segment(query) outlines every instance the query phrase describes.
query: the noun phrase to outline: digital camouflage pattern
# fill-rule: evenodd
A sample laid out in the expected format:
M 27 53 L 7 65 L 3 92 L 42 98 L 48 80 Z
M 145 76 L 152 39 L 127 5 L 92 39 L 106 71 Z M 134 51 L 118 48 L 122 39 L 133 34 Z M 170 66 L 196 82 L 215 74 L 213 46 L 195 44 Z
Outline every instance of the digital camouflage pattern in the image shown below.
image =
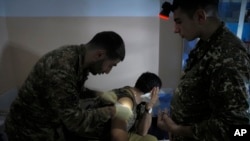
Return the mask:
M 249 107 L 247 100 L 249 93 L 248 87 L 250 78 L 250 57 L 243 45 L 241 41 L 223 25 L 213 34 L 209 41 L 199 41 L 194 49 L 190 52 L 186 67 L 183 75 L 174 95 L 171 105 L 171 114 L 172 118 L 177 124 L 191 126 L 194 134 L 194 138 L 190 138 L 179 136 L 174 136 L 174 141 L 229 141 L 229 127 L 233 124 L 237 125 L 249 123 L 249 114 L 247 111 Z
M 89 94 L 83 87 L 88 75 L 88 70 L 83 70 L 82 67 L 83 60 L 85 53 L 85 49 L 84 45 L 77 46 L 73 45 L 71 46 L 65 46 L 50 52 L 42 57 L 35 65 L 25 82 L 20 89 L 18 96 L 12 104 L 5 123 L 6 128 L 6 132 L 10 141 L 65 141 L 64 132 L 65 129 L 72 132 L 77 135 L 90 137 L 93 136 L 98 136 L 98 134 L 92 135 L 93 131 L 99 130 L 110 117 L 100 109 L 87 109 L 85 103 L 85 107 L 81 107 L 83 103 L 101 102 L 96 98 L 81 99 L 81 103 L 79 98 Z
M 114 89 L 110 91 L 113 92 L 116 94 L 118 100 L 124 97 L 127 97 L 131 99 L 134 105 L 132 110 L 133 114 L 133 116 L 132 117 L 128 119 L 127 124 L 127 131 L 133 133 L 131 132 L 135 132 L 135 123 L 137 119 L 138 115 L 138 114 L 142 114 L 144 113 L 138 113 L 137 110 L 138 107 L 137 106 L 134 95 L 131 89 L 133 89 L 129 86 L 125 86 L 125 87 Z M 96 136 L 95 141 L 110 141 L 111 139 L 111 120 L 110 120 L 105 123 L 104 125 L 97 130 L 93 130 L 91 134 L 96 135 L 102 133 L 102 135 L 98 136 Z M 93 103 L 88 105 L 88 109 L 94 109 L 92 108 L 102 107 L 104 104 L 104 102 L 101 103 L 100 101 L 99 103 L 95 102 L 96 103 L 90 102 Z

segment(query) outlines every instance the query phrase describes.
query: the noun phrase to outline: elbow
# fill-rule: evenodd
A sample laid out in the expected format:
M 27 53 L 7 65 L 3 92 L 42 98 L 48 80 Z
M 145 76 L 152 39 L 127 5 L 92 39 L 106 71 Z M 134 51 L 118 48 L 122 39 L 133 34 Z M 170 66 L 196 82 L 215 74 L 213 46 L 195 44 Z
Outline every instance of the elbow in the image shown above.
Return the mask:
M 148 132 L 148 130 L 140 130 L 136 132 L 138 133 L 137 134 L 141 136 L 146 136 Z
M 148 134 L 146 133 L 136 133 L 141 136 L 146 136 Z

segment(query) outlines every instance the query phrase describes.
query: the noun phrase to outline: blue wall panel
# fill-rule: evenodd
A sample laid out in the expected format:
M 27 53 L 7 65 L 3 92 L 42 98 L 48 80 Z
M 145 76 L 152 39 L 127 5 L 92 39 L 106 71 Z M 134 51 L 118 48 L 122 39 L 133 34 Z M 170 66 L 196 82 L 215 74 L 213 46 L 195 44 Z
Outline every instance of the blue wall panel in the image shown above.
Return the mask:
M 160 0 L 2 0 L 6 2 L 6 16 L 22 16 L 26 17 L 49 16 L 157 16 L 160 9 Z

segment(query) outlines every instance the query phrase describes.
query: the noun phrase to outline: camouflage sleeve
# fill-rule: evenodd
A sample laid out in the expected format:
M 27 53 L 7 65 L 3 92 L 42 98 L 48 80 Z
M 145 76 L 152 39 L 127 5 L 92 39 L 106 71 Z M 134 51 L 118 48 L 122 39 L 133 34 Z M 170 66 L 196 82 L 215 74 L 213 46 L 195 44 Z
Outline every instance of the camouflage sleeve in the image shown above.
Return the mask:
M 93 90 L 85 87 L 84 89 L 80 94 L 80 99 L 93 98 L 100 95 L 101 93 L 101 91 Z
M 228 140 L 228 132 L 231 124 L 237 124 L 235 125 L 246 124 L 249 122 L 249 116 L 247 113 L 248 106 L 247 99 L 247 89 L 245 84 L 246 82 L 244 76 L 246 74 L 248 74 L 246 67 L 245 72 L 238 67 L 238 70 L 235 65 L 232 67 L 227 67 L 222 69 L 216 70 L 211 78 L 210 91 L 209 93 L 210 97 L 210 105 L 212 112 L 211 116 L 206 121 L 196 124 L 192 127 L 194 135 L 198 140 L 208 140 L 212 141 L 217 140 L 215 141 L 222 140 Z
M 95 130 L 96 130 L 102 127 L 102 125 L 110 119 L 110 115 L 109 115 L 104 111 L 100 108 L 99 108 L 88 110 L 81 108 L 80 103 L 79 93 L 80 93 L 79 89 L 77 85 L 77 80 L 76 76 L 70 74 L 74 73 L 72 71 L 71 73 L 61 70 L 54 70 L 56 71 L 51 71 L 49 76 L 52 76 L 49 81 L 51 86 L 54 86 L 49 89 L 50 91 L 50 98 L 47 100 L 50 100 L 50 108 L 52 108 L 57 113 L 59 118 L 63 124 L 67 129 L 68 130 L 78 135 L 87 136 Z

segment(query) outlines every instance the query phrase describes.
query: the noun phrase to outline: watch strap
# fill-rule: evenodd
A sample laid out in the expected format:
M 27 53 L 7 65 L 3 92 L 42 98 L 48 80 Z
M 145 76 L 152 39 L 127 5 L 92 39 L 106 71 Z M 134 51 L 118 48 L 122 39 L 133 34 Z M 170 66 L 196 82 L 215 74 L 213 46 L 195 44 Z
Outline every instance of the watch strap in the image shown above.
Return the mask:
M 149 113 L 150 115 L 152 112 L 152 108 L 146 109 L 148 108 L 145 108 L 145 112 Z

